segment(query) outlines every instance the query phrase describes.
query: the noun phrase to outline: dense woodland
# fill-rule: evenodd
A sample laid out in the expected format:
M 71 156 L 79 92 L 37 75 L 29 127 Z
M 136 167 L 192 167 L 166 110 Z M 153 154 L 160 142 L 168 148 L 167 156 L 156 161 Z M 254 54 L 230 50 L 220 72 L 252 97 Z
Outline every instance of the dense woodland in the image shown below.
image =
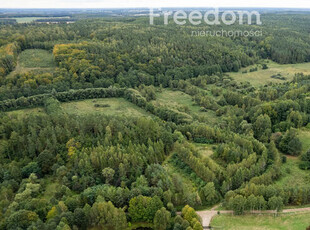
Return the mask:
M 208 207 L 222 202 L 224 208 L 234 210 L 236 215 L 255 210 L 281 210 L 287 205 L 301 205 L 310 204 L 310 185 L 296 186 L 274 184 L 281 176 L 281 165 L 286 162 L 286 155 L 301 157 L 300 169 L 310 170 L 310 150 L 303 153 L 298 130 L 309 125 L 310 115 L 310 76 L 297 73 L 293 80 L 279 84 L 271 83 L 255 88 L 250 83 L 238 83 L 226 74 L 254 64 L 268 68 L 263 59 L 269 59 L 281 64 L 310 62 L 309 14 L 265 14 L 263 28 L 263 37 L 191 37 L 189 26 L 163 25 L 149 26 L 147 18 L 124 17 L 113 20 L 107 18 L 78 20 L 73 24 L 0 24 L 0 144 L 0 229 L 47 229 L 132 229 L 136 226 L 164 230 L 202 230 L 201 220 L 193 208 Z M 96 98 L 122 98 L 146 111 L 150 117 L 106 116 L 96 114 L 70 115 L 63 110 L 61 103 Z M 213 111 L 219 119 L 217 123 L 210 122 L 207 118 L 190 116 L 187 108 L 175 109 L 155 102 L 157 92 L 165 88 L 191 95 L 193 103 L 206 112 Z M 19 54 L 26 49 L 44 49 L 53 54 L 56 67 L 52 70 L 32 70 L 25 72 L 16 72 Z M 169 173 L 163 165 L 168 162 L 189 177 L 196 186 L 195 191 L 191 190 L 178 173 Z M 44 112 L 22 116 L 12 115 L 8 111 L 37 107 L 43 108 Z M 197 143 L 214 145 L 212 156 L 202 156 L 196 148 Z M 239 29 L 251 28 L 245 25 Z

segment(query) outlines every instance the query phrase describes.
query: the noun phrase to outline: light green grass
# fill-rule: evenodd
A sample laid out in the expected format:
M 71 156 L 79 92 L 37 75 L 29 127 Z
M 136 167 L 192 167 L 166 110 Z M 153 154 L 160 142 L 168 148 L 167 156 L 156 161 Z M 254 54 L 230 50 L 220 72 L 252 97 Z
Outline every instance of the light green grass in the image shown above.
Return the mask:
M 163 166 L 168 173 L 168 175 L 177 174 L 182 180 L 182 182 L 185 186 L 188 191 L 197 191 L 197 188 L 188 175 L 181 171 L 181 170 L 174 166 L 170 163 L 166 161 L 167 162 L 163 164 Z
M 3 18 L 6 19 L 15 19 L 17 23 L 30 23 L 38 19 L 44 19 L 44 17 L 17 17 L 15 18 Z
M 217 118 L 215 112 L 210 110 L 206 112 L 200 111 L 201 107 L 195 104 L 191 96 L 183 92 L 179 91 L 175 91 L 167 89 L 163 89 L 160 93 L 157 93 L 155 103 L 158 103 L 163 106 L 181 111 L 186 113 L 192 116 L 193 117 L 204 117 L 203 121 L 207 119 L 208 123 L 214 124 L 217 122 Z
M 202 157 L 209 157 L 214 153 L 212 147 L 216 145 L 207 144 L 195 143 L 194 144 L 199 154 L 201 154 Z
M 10 18 L 12 19 L 16 19 L 17 23 L 30 23 L 35 21 L 39 19 L 53 19 L 57 18 L 55 19 L 70 18 L 68 17 L 17 17 L 15 18 Z
M 189 192 L 190 193 L 194 192 L 198 192 L 198 187 L 194 182 L 192 178 L 181 169 L 177 167 L 176 168 L 173 164 L 169 163 L 169 159 L 168 161 L 167 159 L 163 165 L 168 175 L 172 176 L 174 174 L 178 175 L 181 179 L 182 183 L 184 186 L 185 192 Z M 209 210 L 213 207 L 211 206 L 197 205 L 199 206 L 193 206 L 194 209 L 198 211 L 201 210 Z M 184 206 L 185 205 L 181 205 L 179 206 L 175 206 L 175 207 L 177 211 L 181 211 Z
M 21 17 L 19 18 L 13 18 L 16 19 L 17 23 L 29 23 L 34 21 L 38 19 L 45 19 L 41 17 Z
M 143 116 L 152 116 L 151 114 L 131 103 L 122 98 L 105 98 L 103 99 L 91 99 L 87 100 L 70 102 L 62 103 L 61 105 L 66 113 L 71 114 L 78 115 L 82 115 L 95 113 L 113 116 L 113 115 L 124 116 L 134 116 L 138 117 Z M 18 117 L 30 115 L 30 114 L 45 113 L 44 108 L 40 107 L 36 107 L 38 108 L 23 109 L 7 112 L 8 115 L 13 116 L 18 116 Z M 95 104 L 104 105 L 109 105 L 109 107 L 95 107 Z
M 19 57 L 19 65 L 24 68 L 51 68 L 55 67 L 55 64 L 52 53 L 45 50 L 39 49 L 29 49 L 22 52 Z
M 307 204 L 303 205 L 297 205 L 299 206 L 293 205 L 287 205 L 286 204 L 285 209 L 294 209 L 299 208 L 297 209 L 302 208 L 309 208 L 310 206 L 310 204 Z
M 287 157 L 287 162 L 282 165 L 281 168 L 281 172 L 282 176 L 281 177 L 275 184 L 285 187 L 289 186 L 290 187 L 304 186 L 305 184 L 309 184 L 310 182 L 310 171 L 301 170 L 299 167 L 300 160 L 298 158 L 294 157 Z
M 166 89 L 163 89 L 162 92 L 157 94 L 157 100 L 155 100 L 159 102 L 170 107 L 177 108 L 175 109 L 182 107 L 188 107 L 189 110 L 194 113 L 201 113 L 200 111 L 200 107 L 196 105 L 195 106 L 191 96 L 180 91 L 174 91 Z
M 302 129 L 304 130 L 300 130 L 299 133 L 299 137 L 302 143 L 302 147 L 303 151 L 304 152 L 308 151 L 310 148 L 310 130 L 308 129 Z
M 213 218 L 211 222 L 211 227 L 212 225 L 215 229 L 244 230 L 272 230 L 270 229 L 279 230 L 305 230 L 310 224 L 310 213 L 305 213 L 301 214 L 283 214 L 277 217 L 262 215 L 251 215 L 239 216 L 223 215 L 219 215 Z
M 183 170 L 178 167 L 174 166 L 173 163 L 170 162 L 170 160 L 173 154 L 170 154 L 165 160 L 162 164 L 165 169 L 167 173 L 170 177 L 174 174 L 178 175 L 181 178 L 182 182 L 185 186 L 184 186 L 187 191 L 196 192 L 198 188 L 194 182 L 190 177 L 190 176 L 183 171 Z M 183 207 L 180 207 L 180 211 L 181 209 Z
M 44 109 L 39 107 L 35 108 L 31 108 L 16 110 L 7 112 L 8 115 L 11 116 L 15 116 L 19 117 L 31 115 L 32 114 L 45 113 Z
M 7 78 L 12 78 L 14 79 L 16 74 L 21 74 L 30 72 L 36 74 L 48 73 L 52 73 L 54 70 L 56 66 L 52 53 L 45 50 L 39 49 L 29 49 L 24 51 L 19 55 L 16 67 L 12 72 L 7 75 Z
M 254 72 L 250 72 L 248 71 L 256 65 L 241 69 L 239 72 L 235 73 L 229 73 L 230 76 L 237 81 L 242 82 L 248 81 L 249 82 L 254 86 L 258 86 L 263 85 L 269 83 L 267 82 L 281 83 L 285 82 L 285 80 L 273 79 L 271 76 L 279 74 L 286 78 L 286 81 L 292 80 L 295 74 L 298 73 L 310 74 L 310 63 L 290 64 L 281 65 L 271 61 L 270 60 L 267 64 L 269 68 L 265 70 L 259 68 L 258 71 Z M 241 72 L 245 70 L 249 72 L 242 74 L 244 73 Z
M 145 116 L 149 116 L 151 115 L 142 109 L 131 103 L 122 98 L 105 98 L 103 99 L 92 99 L 80 101 L 64 103 L 62 103 L 62 106 L 65 112 L 69 114 L 74 114 L 81 115 L 85 114 L 94 113 L 109 115 L 132 116 L 138 116 L 136 117 Z M 109 107 L 95 107 L 95 104 L 105 105 L 109 105 Z

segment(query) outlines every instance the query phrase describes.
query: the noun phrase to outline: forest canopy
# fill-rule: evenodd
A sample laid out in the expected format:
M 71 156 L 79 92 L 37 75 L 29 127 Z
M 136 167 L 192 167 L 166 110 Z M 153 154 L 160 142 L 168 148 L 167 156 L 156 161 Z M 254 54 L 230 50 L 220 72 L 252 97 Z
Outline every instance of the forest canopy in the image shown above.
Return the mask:
M 271 210 L 281 211 L 287 205 L 310 205 L 310 183 L 286 184 L 279 182 L 289 173 L 282 169 L 295 159 L 299 166 L 291 171 L 309 175 L 310 163 L 308 140 L 299 134 L 309 132 L 310 108 L 310 75 L 295 72 L 294 78 L 282 80 L 281 75 L 275 75 L 281 83 L 269 83 L 254 86 L 249 82 L 239 82 L 229 75 L 230 71 L 240 74 L 248 68 L 251 73 L 268 70 L 271 60 L 281 65 L 310 62 L 309 14 L 267 14 L 263 15 L 262 37 L 192 37 L 190 26 L 164 25 L 158 24 L 150 26 L 146 17 L 96 17 L 92 15 L 76 16 L 73 23 L 47 24 L 43 21 L 23 24 L 9 23 L 0 23 L 0 229 L 107 229 L 111 230 L 145 228 L 178 230 L 203 229 L 202 220 L 194 209 L 205 209 L 220 203 L 226 209 L 233 210 L 236 215 L 254 211 Z M 113 114 L 112 99 L 124 101 L 133 110 L 144 111 L 138 116 Z M 78 111 L 77 102 L 82 102 L 85 110 L 83 114 L 68 112 L 65 105 Z M 230 25 L 234 29 L 257 29 L 257 25 Z M 49 62 L 41 66 L 36 56 L 39 52 Z M 225 25 L 217 25 L 213 29 L 226 29 Z M 115 110 L 125 109 L 116 106 Z

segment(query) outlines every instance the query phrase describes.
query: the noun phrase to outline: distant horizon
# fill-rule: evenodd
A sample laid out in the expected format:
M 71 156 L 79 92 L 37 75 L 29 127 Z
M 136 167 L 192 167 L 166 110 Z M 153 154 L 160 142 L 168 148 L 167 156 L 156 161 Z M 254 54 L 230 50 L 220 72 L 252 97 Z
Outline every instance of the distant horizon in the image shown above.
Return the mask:
M 256 7 L 252 6 L 248 7 L 244 6 L 232 6 L 234 7 L 226 6 L 215 7 L 209 6 L 174 6 L 176 7 L 171 6 L 169 7 L 104 7 L 92 8 L 80 7 L 82 8 L 74 7 L 65 7 L 61 8 L 49 7 L 32 8 L 24 7 L 20 8 L 14 7 L 16 8 L 10 7 L 0 7 L 0 10 L 52 10 L 71 10 L 69 9 L 76 10 L 103 10 L 107 9 L 111 10 L 124 9 L 151 9 L 149 8 L 158 9 L 180 9 L 178 8 L 187 9 L 195 8 L 198 9 L 210 9 L 214 8 L 227 9 L 225 8 L 232 9 L 240 9 L 244 8 L 251 9 L 276 9 L 291 10 L 289 9 L 298 10 L 310 10 L 310 6 L 309 8 L 291 7 L 268 7 L 258 6 Z
M 200 0 L 190 0 L 192 1 L 184 0 L 159 0 L 155 1 L 145 0 L 114 0 L 113 2 L 106 0 L 51 0 L 53 1 L 47 0 L 10 0 L 2 3 L 0 9 L 121 9 L 144 8 L 216 8 L 273 8 L 296 9 L 310 9 L 310 0 L 272 0 L 274 1 L 266 0 L 262 0 L 258 2 L 253 2 L 246 0 L 233 0 L 235 1 L 225 0 L 210 1 Z

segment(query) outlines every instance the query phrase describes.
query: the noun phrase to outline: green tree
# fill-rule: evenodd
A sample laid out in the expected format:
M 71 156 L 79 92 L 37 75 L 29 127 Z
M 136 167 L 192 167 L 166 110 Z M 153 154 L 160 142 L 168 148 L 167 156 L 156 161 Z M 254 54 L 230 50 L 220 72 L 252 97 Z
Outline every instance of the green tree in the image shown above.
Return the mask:
M 197 220 L 192 223 L 193 230 L 203 230 L 202 224 Z
M 10 216 L 8 217 L 6 221 L 7 225 L 7 229 L 11 230 L 22 229 L 27 229 L 30 225 L 38 220 L 38 215 L 34 212 L 26 210 L 20 210 L 15 212 Z
M 302 150 L 302 144 L 299 138 L 298 139 L 298 134 L 296 129 L 289 129 L 282 138 L 279 145 L 280 150 L 284 153 L 287 154 L 291 155 L 296 156 L 300 154 Z
M 189 222 L 190 223 L 191 223 L 193 219 L 200 220 L 200 218 L 193 208 L 188 205 L 186 205 L 182 210 L 182 214 L 183 218 Z
M 41 169 L 42 173 L 46 174 L 50 172 L 52 167 L 55 160 L 54 156 L 47 150 L 43 150 L 45 151 L 41 152 L 37 158 L 37 162 Z
M 267 205 L 267 203 L 263 196 L 262 195 L 258 197 L 257 200 L 257 206 L 258 210 L 261 210 L 259 211 L 264 210 L 265 210 Z
M 217 192 L 216 190 L 213 182 L 209 182 L 202 188 L 200 194 L 202 199 L 205 204 L 210 205 L 215 204 L 217 201 Z
M 256 120 L 254 123 L 253 128 L 255 135 L 255 137 L 259 140 L 263 142 L 267 142 L 269 140 L 271 133 L 271 122 L 270 117 L 266 114 L 264 115 L 260 115 Z
M 301 114 L 299 114 L 301 113 L 297 111 L 293 111 L 289 114 L 288 119 L 288 121 L 292 123 L 293 124 L 295 128 L 300 128 L 303 124 L 303 118 Z
M 242 197 L 244 196 L 238 195 L 237 196 L 230 199 L 229 203 L 229 207 L 231 207 L 234 212 L 235 215 L 242 215 L 244 213 L 246 205 L 246 198 Z
M 249 211 L 254 211 L 256 209 L 257 205 L 257 199 L 252 193 L 248 198 L 247 196 L 246 203 L 246 209 L 251 210 Z
M 161 208 L 163 207 L 163 204 L 161 200 L 157 196 L 153 197 L 153 198 L 140 195 L 140 196 L 132 198 L 129 202 L 129 206 L 128 211 L 130 217 L 133 222 L 139 222 L 139 221 L 152 223 L 156 212 Z
M 268 200 L 268 208 L 271 210 L 276 210 L 278 212 L 282 210 L 283 208 L 283 201 L 281 197 L 274 196 L 272 197 Z
M 106 167 L 108 168 L 104 168 L 102 171 L 102 174 L 105 179 L 105 183 L 108 184 L 112 181 L 114 176 L 115 172 L 112 168 Z
M 36 173 L 35 174 L 39 175 L 41 174 L 41 170 L 40 167 L 39 167 L 37 162 L 31 162 L 29 163 L 25 166 L 22 168 L 22 176 L 25 178 L 30 177 L 28 176 L 32 173 Z
M 279 166 L 279 165 L 281 162 L 280 154 L 276 147 L 275 143 L 273 142 L 275 141 L 271 141 L 269 145 L 268 146 L 268 158 L 270 163 L 273 163 Z
M 310 169 L 310 148 L 308 151 L 301 156 L 301 161 L 302 161 L 299 166 L 300 166 L 301 169 L 306 170 Z
M 170 223 L 171 215 L 169 211 L 167 211 L 163 206 L 161 209 L 156 212 L 154 219 L 154 229 L 157 230 L 164 230 L 168 229 Z
M 74 211 L 74 224 L 80 228 L 78 229 L 86 229 L 87 225 L 87 220 L 86 216 L 87 218 L 85 211 L 81 208 L 76 208 Z
M 64 217 L 63 217 L 57 227 L 56 230 L 71 230 L 70 225 L 69 227 L 68 222 L 66 218 Z
M 109 229 L 113 230 L 124 229 L 127 227 L 127 222 L 125 212 L 121 209 L 115 208 L 111 201 L 107 202 L 98 202 L 94 203 L 91 209 L 91 212 L 89 216 L 89 223 L 92 223 L 93 226 L 98 226 L 104 229 Z

